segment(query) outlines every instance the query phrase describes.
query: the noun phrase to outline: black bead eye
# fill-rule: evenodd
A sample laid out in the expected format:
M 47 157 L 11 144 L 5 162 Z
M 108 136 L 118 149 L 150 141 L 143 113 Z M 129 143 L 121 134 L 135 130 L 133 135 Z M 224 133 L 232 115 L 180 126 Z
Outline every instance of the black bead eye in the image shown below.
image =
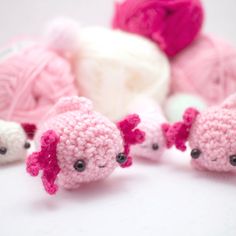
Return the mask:
M 230 163 L 232 166 L 236 166 L 236 155 L 231 155 L 230 158 Z
M 7 152 L 7 148 L 3 147 L 0 147 L 0 155 L 5 155 Z
M 191 152 L 191 157 L 194 159 L 196 159 L 200 157 L 201 153 L 202 152 L 198 149 L 193 149 Z
M 158 143 L 153 143 L 152 145 L 152 149 L 155 151 L 159 149 L 159 147 Z
M 116 157 L 116 161 L 120 164 L 122 164 L 126 162 L 127 160 L 127 156 L 123 153 L 119 153 Z
M 25 150 L 26 149 L 28 149 L 32 146 L 31 145 L 30 143 L 26 141 L 24 145 Z
M 74 169 L 79 172 L 83 172 L 85 170 L 86 166 L 86 165 L 85 161 L 81 159 L 82 160 L 77 160 L 74 164 Z

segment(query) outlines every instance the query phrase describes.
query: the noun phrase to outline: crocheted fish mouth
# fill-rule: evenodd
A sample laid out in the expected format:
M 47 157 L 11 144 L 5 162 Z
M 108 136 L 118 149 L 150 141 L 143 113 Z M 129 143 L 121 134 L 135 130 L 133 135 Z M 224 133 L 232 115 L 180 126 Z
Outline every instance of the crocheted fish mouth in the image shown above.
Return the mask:
M 104 168 L 108 165 L 106 164 L 102 165 L 97 166 L 100 168 Z
M 215 162 L 219 159 L 216 158 L 211 160 L 213 162 Z

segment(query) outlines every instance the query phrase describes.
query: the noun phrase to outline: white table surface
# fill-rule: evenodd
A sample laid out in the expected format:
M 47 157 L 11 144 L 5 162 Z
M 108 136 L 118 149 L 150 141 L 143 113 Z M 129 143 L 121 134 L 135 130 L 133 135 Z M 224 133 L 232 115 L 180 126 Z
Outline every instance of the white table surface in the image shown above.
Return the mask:
M 152 163 L 145 161 L 137 161 L 133 167 L 125 170 L 117 169 L 112 176 L 105 181 L 85 186 L 73 192 L 61 191 L 54 197 L 47 195 L 43 190 L 39 178 L 31 178 L 25 172 L 25 167 L 22 163 L 14 166 L 0 168 L 0 236 L 69 236 L 76 235 L 81 236 L 106 235 L 119 236 L 123 235 L 174 236 L 236 236 L 236 176 L 205 173 L 194 171 L 189 164 L 189 153 L 183 154 L 176 151 L 167 151 L 162 163 Z M 111 14 L 112 0 L 43 0 L 39 1 L 23 0 L 19 1 L 11 0 L 0 0 L 0 44 L 18 34 L 30 33 L 35 34 L 39 33 L 45 23 L 54 16 L 65 15 L 71 16 L 80 21 L 82 25 L 94 25 L 98 24 L 107 25 Z M 217 0 L 204 0 L 207 11 L 207 21 L 204 30 L 226 38 L 236 45 L 236 30 L 235 26 L 236 18 L 236 0 L 221 1 Z

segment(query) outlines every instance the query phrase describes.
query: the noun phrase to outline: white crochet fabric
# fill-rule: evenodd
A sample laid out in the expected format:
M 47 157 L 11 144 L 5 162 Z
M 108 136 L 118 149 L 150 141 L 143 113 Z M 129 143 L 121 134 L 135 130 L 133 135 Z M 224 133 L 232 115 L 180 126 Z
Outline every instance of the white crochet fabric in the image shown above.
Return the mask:
M 27 154 L 27 150 L 24 146 L 26 142 L 27 138 L 27 137 L 23 129 L 20 124 L 13 122 L 11 122 L 0 120 L 0 164 L 3 164 L 25 159 Z M 3 155 L 3 153 L 4 148 L 6 152 Z

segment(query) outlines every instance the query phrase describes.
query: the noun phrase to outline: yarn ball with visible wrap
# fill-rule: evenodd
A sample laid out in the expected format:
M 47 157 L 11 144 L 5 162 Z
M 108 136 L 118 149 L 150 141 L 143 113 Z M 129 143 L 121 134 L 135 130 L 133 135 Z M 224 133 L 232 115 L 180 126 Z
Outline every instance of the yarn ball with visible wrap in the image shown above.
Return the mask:
M 201 35 L 193 44 L 178 55 L 171 61 L 171 94 L 182 93 L 188 93 L 199 96 L 209 105 L 213 105 L 218 104 L 231 94 L 236 91 L 236 49 L 228 43 L 224 41 L 211 36 Z
M 71 66 L 69 62 L 45 45 L 35 41 L 27 40 L 13 42 L 0 50 L 0 118 L 2 119 L 21 122 L 39 123 L 44 115 L 54 104 L 59 98 L 68 95 L 73 95 L 77 94 L 74 83 L 74 77 L 71 71 Z
M 114 28 L 118 28 L 128 32 L 139 34 L 157 43 L 166 54 L 171 57 L 175 55 L 190 44 L 198 35 L 202 27 L 204 20 L 204 10 L 200 0 L 126 0 L 121 2 L 117 2 L 115 6 L 115 10 L 112 24 Z

